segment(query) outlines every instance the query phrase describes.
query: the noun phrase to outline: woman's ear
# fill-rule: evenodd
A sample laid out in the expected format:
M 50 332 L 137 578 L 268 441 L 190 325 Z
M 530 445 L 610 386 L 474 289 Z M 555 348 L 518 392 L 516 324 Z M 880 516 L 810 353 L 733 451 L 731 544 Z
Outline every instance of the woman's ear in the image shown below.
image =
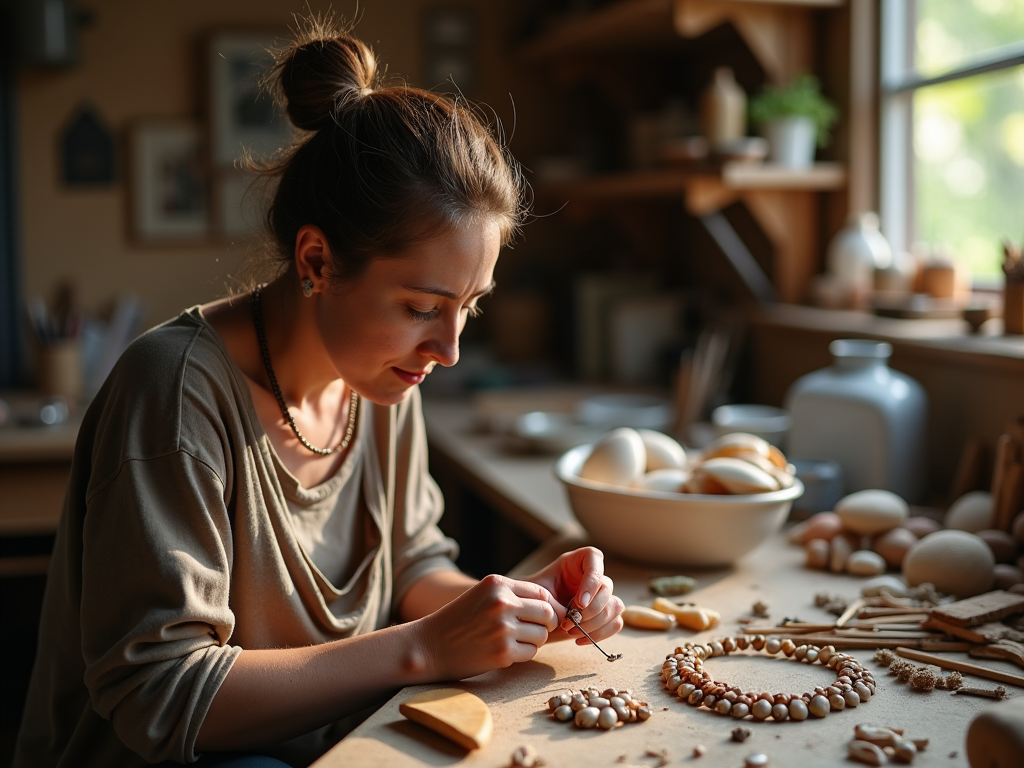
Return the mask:
M 318 292 L 322 290 L 326 279 L 324 275 L 325 269 L 329 274 L 329 269 L 331 258 L 330 248 L 326 237 L 322 230 L 314 225 L 308 224 L 301 227 L 296 235 L 294 258 L 300 284 L 307 285 L 307 280 L 313 284 L 312 292 Z

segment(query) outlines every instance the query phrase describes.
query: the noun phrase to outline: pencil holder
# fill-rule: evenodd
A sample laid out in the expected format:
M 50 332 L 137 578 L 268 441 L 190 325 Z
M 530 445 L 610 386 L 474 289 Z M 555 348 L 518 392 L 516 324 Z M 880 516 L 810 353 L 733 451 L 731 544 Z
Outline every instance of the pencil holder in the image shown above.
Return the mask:
M 74 404 L 82 394 L 82 379 L 80 349 L 76 339 L 68 339 L 41 344 L 38 349 L 37 366 L 37 386 L 43 394 L 51 396 L 61 396 Z
M 1004 334 L 1024 335 L 1024 283 L 1012 282 L 1007 282 L 1004 287 L 1004 307 L 1003 311 L 1004 327 Z

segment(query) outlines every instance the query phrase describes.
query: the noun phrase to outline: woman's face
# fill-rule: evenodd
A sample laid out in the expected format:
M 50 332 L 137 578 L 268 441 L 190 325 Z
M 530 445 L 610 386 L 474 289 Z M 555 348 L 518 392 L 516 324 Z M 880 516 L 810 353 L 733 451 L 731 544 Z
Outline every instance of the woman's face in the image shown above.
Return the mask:
M 485 218 L 451 234 L 412 246 L 394 257 L 373 259 L 357 280 L 329 288 L 320 300 L 317 320 L 326 350 L 339 376 L 364 397 L 378 404 L 393 404 L 404 400 L 413 386 L 421 382 L 435 365 L 452 366 L 459 360 L 458 340 L 468 317 L 475 314 L 478 300 L 493 288 L 493 273 L 502 240 L 498 223 Z

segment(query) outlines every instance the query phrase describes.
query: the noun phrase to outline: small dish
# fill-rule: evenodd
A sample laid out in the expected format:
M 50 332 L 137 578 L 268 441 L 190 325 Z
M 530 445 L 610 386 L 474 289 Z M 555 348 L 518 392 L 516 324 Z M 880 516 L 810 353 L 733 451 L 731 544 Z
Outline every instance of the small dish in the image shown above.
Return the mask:
M 576 411 L 578 421 L 589 426 L 600 427 L 605 431 L 621 427 L 646 428 L 664 431 L 671 425 L 673 414 L 671 403 L 667 399 L 651 395 L 617 393 L 584 398 L 579 404 Z
M 536 452 L 559 454 L 579 445 L 596 440 L 603 432 L 603 428 L 582 424 L 570 414 L 557 412 L 533 411 L 517 417 L 512 429 L 513 435 L 523 441 L 528 448 Z

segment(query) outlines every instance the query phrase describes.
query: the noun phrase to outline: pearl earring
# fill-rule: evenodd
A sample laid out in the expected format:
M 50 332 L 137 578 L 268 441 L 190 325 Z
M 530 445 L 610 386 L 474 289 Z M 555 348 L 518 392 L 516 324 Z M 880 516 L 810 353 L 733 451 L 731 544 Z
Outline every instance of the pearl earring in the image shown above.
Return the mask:
M 307 277 L 302 280 L 301 285 L 304 296 L 308 298 L 312 296 L 314 289 L 314 284 L 312 280 Z

